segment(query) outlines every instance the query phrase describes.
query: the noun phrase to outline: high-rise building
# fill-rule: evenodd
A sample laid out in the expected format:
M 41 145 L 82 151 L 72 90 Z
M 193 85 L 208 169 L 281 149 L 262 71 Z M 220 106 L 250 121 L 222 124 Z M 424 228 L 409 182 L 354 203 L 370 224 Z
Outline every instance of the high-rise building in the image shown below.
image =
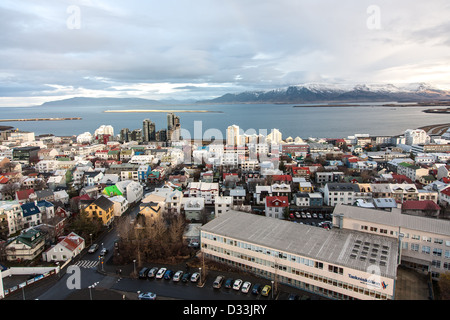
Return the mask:
M 156 136 L 155 123 L 148 119 L 145 119 L 143 122 L 143 129 L 142 134 L 143 132 L 143 137 L 142 137 L 144 142 L 153 141 L 157 140 L 156 139 Z
M 179 141 L 180 139 L 180 132 L 181 126 L 179 117 L 177 116 L 173 113 L 168 113 L 167 118 L 167 140 L 174 141 Z
M 232 125 L 227 128 L 226 144 L 229 146 L 236 146 L 240 144 L 240 131 L 239 126 L 235 125 Z
M 122 128 L 120 132 L 120 136 L 119 141 L 122 142 L 129 142 L 130 140 L 130 130 L 127 128 Z

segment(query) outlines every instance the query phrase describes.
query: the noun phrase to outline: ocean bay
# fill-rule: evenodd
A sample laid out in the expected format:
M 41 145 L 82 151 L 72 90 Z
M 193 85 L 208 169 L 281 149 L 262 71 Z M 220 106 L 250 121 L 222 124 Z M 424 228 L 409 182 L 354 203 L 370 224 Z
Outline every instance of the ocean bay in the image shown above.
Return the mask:
M 194 135 L 194 128 L 201 121 L 201 133 L 204 139 L 210 138 L 206 132 L 210 129 L 217 129 L 225 135 L 226 129 L 229 125 L 236 124 L 245 132 L 265 133 L 276 127 L 282 132 L 284 138 L 298 136 L 302 138 L 315 137 L 329 138 L 344 137 L 358 133 L 365 133 L 374 136 L 389 136 L 400 135 L 407 129 L 412 129 L 429 125 L 447 123 L 449 119 L 448 115 L 442 114 L 424 113 L 425 107 L 385 107 L 375 104 L 367 104 L 363 106 L 344 106 L 338 107 L 312 106 L 297 108 L 292 104 L 225 104 L 221 105 L 176 105 L 158 106 L 158 112 L 141 113 L 137 112 L 124 113 L 114 112 L 104 112 L 108 110 L 140 109 L 135 107 L 99 107 L 79 106 L 72 108 L 40 107 L 0 108 L 1 119 L 68 117 L 81 117 L 83 120 L 73 121 L 8 122 L 1 123 L 26 131 L 33 131 L 36 135 L 45 134 L 54 134 L 58 136 L 73 135 L 78 135 L 84 132 L 93 132 L 102 125 L 113 125 L 115 135 L 119 133 L 122 128 L 128 128 L 132 130 L 142 128 L 142 121 L 147 118 L 155 122 L 156 131 L 167 127 L 167 112 L 174 112 L 180 117 L 181 127 Z M 194 109 L 210 111 L 201 113 L 185 112 Z M 142 109 L 152 109 L 150 106 Z

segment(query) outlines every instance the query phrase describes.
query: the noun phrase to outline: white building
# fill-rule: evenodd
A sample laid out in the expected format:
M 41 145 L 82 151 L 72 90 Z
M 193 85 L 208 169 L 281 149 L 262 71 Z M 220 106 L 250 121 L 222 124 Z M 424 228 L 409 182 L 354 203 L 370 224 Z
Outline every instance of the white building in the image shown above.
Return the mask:
M 231 208 L 233 205 L 233 198 L 230 196 L 217 196 L 215 199 L 215 217 L 217 217 L 231 210 Z
M 333 214 L 333 225 L 338 227 L 343 230 L 349 230 L 361 232 L 372 235 L 383 236 L 396 240 L 400 239 L 399 247 L 394 249 L 400 252 L 399 260 L 405 265 L 426 272 L 431 272 L 432 276 L 437 278 L 439 274 L 448 271 L 450 267 L 450 221 L 406 214 L 402 214 L 400 209 L 394 208 L 390 211 L 370 209 L 344 205 L 339 205 L 335 207 Z M 382 246 L 377 248 L 375 256 L 381 258 L 380 262 L 387 263 L 388 258 L 387 254 L 389 250 Z M 373 249 L 369 250 L 364 249 L 365 243 L 360 244 L 358 255 L 362 254 L 361 250 L 367 251 L 366 256 L 369 261 L 372 256 Z
M 110 125 L 102 125 L 97 129 L 95 131 L 94 136 L 103 135 L 109 135 L 114 136 L 114 130 L 112 126 Z
M 85 132 L 77 136 L 77 143 L 83 144 L 84 143 L 91 143 L 93 141 L 93 137 L 91 133 L 89 132 Z
M 430 142 L 430 138 L 424 130 L 420 129 L 407 129 L 404 134 L 405 136 L 405 144 L 410 145 L 425 144 Z
M 395 283 L 397 275 L 398 239 L 381 235 L 369 234 L 359 231 L 339 229 L 324 230 L 326 229 L 235 211 L 230 211 L 202 226 L 201 233 L 201 249 L 207 259 L 221 262 L 271 280 L 276 279 L 280 283 L 334 299 L 389 300 L 395 300 Z M 360 258 L 366 245 L 369 251 L 376 248 L 379 252 L 373 262 L 370 255 L 364 259 Z M 376 275 L 371 272 L 373 264 L 378 266 Z M 353 254 L 354 249 L 359 254 Z M 313 251 L 312 248 L 321 248 Z

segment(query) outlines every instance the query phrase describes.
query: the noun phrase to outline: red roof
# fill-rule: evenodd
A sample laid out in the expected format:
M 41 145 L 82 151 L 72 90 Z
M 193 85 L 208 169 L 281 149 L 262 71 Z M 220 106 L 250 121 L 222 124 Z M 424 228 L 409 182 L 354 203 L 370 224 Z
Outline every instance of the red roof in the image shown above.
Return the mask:
M 59 243 L 71 251 L 74 251 L 84 240 L 84 239 L 72 232 Z
M 288 207 L 289 205 L 288 197 L 286 196 L 268 196 L 264 199 L 266 199 L 266 203 L 267 207 Z
M 2 175 L 0 177 L 0 183 L 2 184 L 6 184 L 9 180 L 8 178 Z
M 28 200 L 30 195 L 33 193 L 34 193 L 34 189 L 23 189 L 25 190 L 20 190 L 16 191 L 16 195 L 18 200 Z
M 273 181 L 284 181 L 291 182 L 292 180 L 292 176 L 288 175 L 273 175 L 272 178 Z
M 404 201 L 402 205 L 402 210 L 440 210 L 440 208 L 437 204 L 430 200 L 419 201 L 413 200 L 409 200 L 411 201 Z
M 393 179 L 398 183 L 400 183 L 400 184 L 405 182 L 409 184 L 412 184 L 413 182 L 411 179 L 404 175 L 396 174 L 392 174 Z
M 445 195 L 450 196 L 450 187 L 448 187 L 440 191 L 440 193 Z

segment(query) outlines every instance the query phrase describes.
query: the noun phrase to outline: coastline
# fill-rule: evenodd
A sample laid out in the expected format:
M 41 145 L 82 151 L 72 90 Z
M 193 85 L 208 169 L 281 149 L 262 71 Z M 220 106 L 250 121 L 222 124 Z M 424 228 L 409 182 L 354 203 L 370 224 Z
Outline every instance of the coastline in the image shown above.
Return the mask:
M 82 118 L 80 117 L 70 117 L 66 118 L 34 118 L 16 119 L 0 119 L 0 122 L 8 122 L 25 121 L 56 121 L 75 120 L 82 120 Z
M 200 110 L 165 110 L 145 109 L 132 109 L 130 110 L 106 110 L 102 112 L 107 113 L 223 113 L 223 111 Z

